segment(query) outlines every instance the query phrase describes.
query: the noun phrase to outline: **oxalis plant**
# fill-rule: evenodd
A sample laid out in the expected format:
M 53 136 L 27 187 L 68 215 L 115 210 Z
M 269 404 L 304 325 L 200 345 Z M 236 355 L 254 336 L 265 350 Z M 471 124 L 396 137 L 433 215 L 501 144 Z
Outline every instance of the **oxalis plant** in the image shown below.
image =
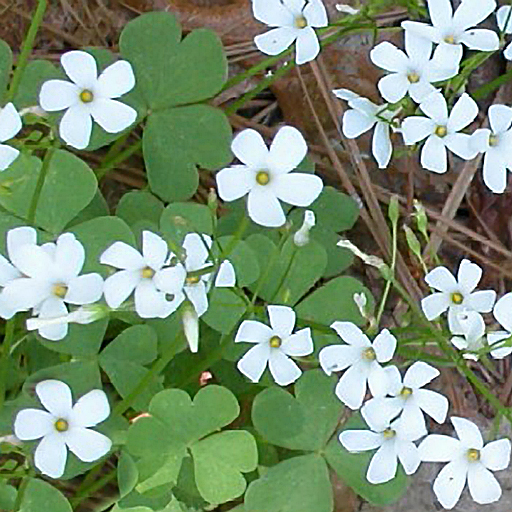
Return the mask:
M 496 424 L 512 415 L 468 366 L 468 360 L 508 357 L 512 351 L 512 292 L 498 299 L 494 290 L 477 290 L 483 269 L 464 258 L 455 275 L 445 266 L 428 267 L 417 235 L 409 228 L 405 238 L 424 269 L 425 297 L 419 302 L 409 296 L 396 277 L 399 201 L 391 199 L 388 215 L 392 242 L 389 262 L 363 252 L 340 234 L 354 226 L 359 210 L 355 200 L 327 185 L 315 173 L 304 136 L 293 126 L 281 126 L 269 142 L 251 128 L 233 135 L 227 116 L 294 67 L 313 62 L 323 47 L 346 35 L 376 30 L 375 16 L 387 5 L 376 2 L 358 10 L 341 4 L 339 20 L 330 23 L 321 0 L 252 0 L 252 11 L 263 27 L 254 44 L 269 58 L 227 81 L 227 60 L 219 38 L 210 30 L 198 29 L 185 36 L 172 12 L 144 14 L 127 24 L 120 35 L 118 55 L 103 49 L 75 49 L 62 54 L 59 65 L 29 57 L 47 5 L 40 0 L 14 68 L 11 49 L 0 43 L 0 314 L 4 321 L 0 366 L 0 510 L 30 512 L 79 510 L 91 495 L 97 511 L 168 512 L 227 510 L 242 512 L 333 512 L 333 473 L 366 500 L 381 507 L 400 499 L 421 463 L 445 463 L 433 482 L 433 496 L 446 510 L 455 507 L 466 485 L 477 504 L 497 502 L 503 493 L 494 473 L 509 467 L 511 442 L 450 413 L 448 398 L 428 387 L 441 374 L 436 366 L 454 366 L 496 411 Z M 447 173 L 447 151 L 467 160 L 483 154 L 483 180 L 494 193 L 503 193 L 512 163 L 512 107 L 491 105 L 487 124 L 470 134 L 467 129 L 479 112 L 474 98 L 462 91 L 472 71 L 504 46 L 512 27 L 510 5 L 498 9 L 494 0 L 464 0 L 454 12 L 448 0 L 429 0 L 426 10 L 408 2 L 412 19 L 402 24 L 404 50 L 384 41 L 371 49 L 371 61 L 388 73 L 377 84 L 385 103 L 377 105 L 353 91 L 338 88 L 332 92 L 349 106 L 340 122 L 346 139 L 374 129 L 372 150 L 379 167 L 386 168 L 393 154 L 390 133 L 397 131 L 428 172 Z M 112 215 L 97 185 L 110 170 L 139 152 L 144 159 L 149 188 L 125 193 Z M 383 293 L 377 298 L 355 278 L 343 275 L 354 255 L 381 271 Z M 223 111 L 211 105 L 218 94 L 274 65 L 277 69 Z M 403 325 L 385 324 L 383 316 L 390 291 L 396 293 L 410 320 Z M 202 175 L 217 182 L 204 204 L 192 201 Z M 422 241 L 428 242 L 426 212 L 418 204 L 415 216 Z M 499 32 L 477 26 L 495 15 Z M 447 421 L 450 435 L 428 434 Z M 503 329 L 485 327 L 492 316 Z M 485 91 L 501 85 L 502 76 Z

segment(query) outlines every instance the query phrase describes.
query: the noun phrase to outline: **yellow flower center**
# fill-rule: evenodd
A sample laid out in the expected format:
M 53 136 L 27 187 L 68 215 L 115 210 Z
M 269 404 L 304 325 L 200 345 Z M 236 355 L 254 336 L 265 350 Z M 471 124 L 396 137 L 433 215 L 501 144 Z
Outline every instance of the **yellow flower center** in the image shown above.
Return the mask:
M 259 171 L 256 176 L 256 182 L 260 185 L 266 185 L 268 184 L 270 180 L 270 176 L 268 172 L 266 171 Z
M 302 29 L 308 26 L 308 24 L 307 20 L 304 16 L 300 15 L 295 18 L 295 24 L 296 28 Z
M 498 145 L 499 141 L 499 139 L 497 135 L 491 134 L 489 137 L 489 142 L 488 140 L 489 146 L 494 147 Z
M 446 136 L 447 134 L 447 127 L 442 125 L 438 125 L 440 126 L 437 126 L 434 132 L 437 136 L 442 138 Z
M 455 41 L 455 39 L 453 35 L 447 35 L 449 36 L 445 36 L 444 41 L 445 43 L 450 44 L 456 44 Z
M 481 455 L 479 450 L 475 449 L 469 449 L 467 452 L 467 459 L 472 462 L 476 462 L 480 460 Z
M 400 395 L 404 398 L 408 398 L 412 395 L 413 391 L 411 388 L 407 387 L 404 386 L 400 392 Z
M 387 428 L 383 433 L 384 439 L 388 440 L 394 438 L 396 435 L 396 431 L 390 428 Z
M 151 279 L 155 275 L 155 271 L 151 268 L 147 266 L 146 267 L 142 269 L 141 274 L 142 278 L 147 279 Z
M 407 75 L 407 77 L 409 82 L 414 84 L 415 83 L 419 82 L 420 78 L 420 77 L 416 72 L 412 72 Z
M 67 420 L 61 418 L 57 420 L 54 425 L 56 430 L 59 432 L 64 432 L 68 430 L 69 429 L 69 425 Z
M 84 103 L 90 103 L 94 100 L 94 96 L 93 92 L 87 89 L 84 89 L 80 94 L 79 96 L 80 100 Z
M 271 337 L 269 341 L 270 347 L 274 348 L 278 348 L 281 346 L 282 342 L 281 338 L 275 335 Z
M 367 360 L 368 361 L 374 361 L 376 358 L 376 354 L 374 349 L 370 347 L 363 350 L 362 355 L 363 359 Z
M 186 278 L 186 284 L 191 285 L 193 285 L 199 283 L 200 279 L 200 276 L 191 276 Z
M 451 299 L 454 304 L 458 305 L 462 304 L 462 303 L 464 299 L 463 295 L 459 292 L 455 292 L 451 294 Z
M 60 298 L 64 298 L 68 290 L 68 288 L 65 284 L 61 283 L 60 283 L 53 285 L 53 290 L 52 290 L 54 295 Z

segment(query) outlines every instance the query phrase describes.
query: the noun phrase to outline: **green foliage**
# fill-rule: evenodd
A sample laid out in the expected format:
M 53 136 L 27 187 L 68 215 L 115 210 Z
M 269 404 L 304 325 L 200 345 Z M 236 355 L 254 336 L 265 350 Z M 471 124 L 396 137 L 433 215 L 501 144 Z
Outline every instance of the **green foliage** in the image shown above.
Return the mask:
M 162 202 L 148 191 L 142 191 L 137 190 L 125 193 L 119 202 L 116 211 L 116 215 L 125 221 L 131 228 L 143 219 L 151 222 L 157 225 L 164 209 Z
M 0 108 L 4 107 L 3 97 L 5 94 L 12 66 L 13 59 L 12 52 L 9 46 L 2 40 L 0 40 Z
M 8 484 L 5 482 L 0 482 L 0 510 L 11 510 L 14 506 L 17 495 L 17 490 L 13 486 Z
M 32 60 L 27 65 L 22 76 L 18 90 L 14 98 L 13 102 L 18 109 L 32 107 L 39 104 L 39 92 L 42 85 L 45 81 L 53 79 L 64 79 L 65 75 L 50 62 L 45 60 Z
M 54 487 L 49 483 L 39 479 L 31 478 L 28 483 L 19 512 L 39 512 L 43 511 L 62 512 L 72 512 L 71 506 L 66 498 Z
M 235 329 L 246 310 L 246 302 L 238 296 L 235 292 L 229 289 L 219 288 L 213 288 L 209 298 L 210 303 L 208 310 L 202 318 L 208 325 L 217 331 L 224 334 L 229 333 Z

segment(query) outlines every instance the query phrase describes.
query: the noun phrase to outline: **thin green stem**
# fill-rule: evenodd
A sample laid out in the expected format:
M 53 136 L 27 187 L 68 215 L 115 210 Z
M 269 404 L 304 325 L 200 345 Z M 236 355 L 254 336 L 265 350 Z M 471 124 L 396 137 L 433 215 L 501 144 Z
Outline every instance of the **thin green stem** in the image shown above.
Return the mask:
M 100 166 L 96 171 L 96 175 L 98 180 L 100 180 L 104 178 L 108 172 L 121 163 L 126 160 L 134 154 L 141 150 L 142 146 L 142 140 L 137 141 L 137 142 L 123 150 L 113 157 L 103 162 Z
M 298 249 L 297 245 L 293 244 L 292 254 L 285 270 L 276 289 L 270 301 L 272 303 L 273 303 L 284 284 L 292 267 L 296 255 L 298 251 Z
M 33 48 L 34 42 L 38 31 L 46 10 L 47 4 L 46 0 L 38 0 L 38 5 L 32 19 L 32 21 L 22 46 L 21 50 L 10 86 L 7 94 L 6 101 L 9 102 L 13 100 L 16 94 L 20 84 L 22 76 Z
M 38 204 L 42 191 L 47 174 L 50 166 L 51 160 L 56 149 L 56 147 L 52 147 L 48 149 L 45 155 L 32 198 L 29 209 L 27 220 L 29 224 L 34 224 L 36 216 L 36 212 Z
M 97 491 L 101 489 L 114 479 L 117 475 L 117 468 L 113 468 L 112 470 L 93 482 L 88 487 L 83 489 L 80 493 L 78 491 L 71 501 L 71 504 L 74 510 L 86 499 Z
M 14 512 L 18 512 L 21 508 L 27 487 L 29 483 L 31 478 L 31 474 L 29 473 L 23 478 L 19 487 L 13 509 Z
M 2 357 L 0 369 L 0 411 L 5 401 L 9 363 L 11 356 L 11 347 L 14 341 L 15 323 L 15 317 L 6 322 L 5 330 L 5 334 L 2 346 Z

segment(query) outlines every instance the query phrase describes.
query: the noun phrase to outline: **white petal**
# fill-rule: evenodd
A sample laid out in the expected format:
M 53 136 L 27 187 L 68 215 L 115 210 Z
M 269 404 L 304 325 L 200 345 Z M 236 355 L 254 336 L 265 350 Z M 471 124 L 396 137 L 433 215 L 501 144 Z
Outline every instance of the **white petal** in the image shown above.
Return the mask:
M 376 337 L 373 342 L 373 347 L 376 353 L 377 359 L 380 363 L 384 363 L 390 361 L 392 358 L 396 349 L 397 341 L 395 337 L 387 329 L 383 329 Z
M 438 124 L 445 124 L 448 119 L 448 112 L 447 105 L 446 101 L 444 97 L 440 92 L 436 92 L 428 97 L 420 104 L 420 108 L 426 115 L 432 119 Z
M 268 2 L 268 0 L 253 0 L 252 5 L 254 17 L 261 22 L 271 26 L 293 26 L 294 22 L 294 15 L 279 2 Z
M 173 267 L 168 267 L 157 272 L 153 278 L 153 282 L 160 291 L 164 291 L 168 294 L 177 295 L 182 289 L 185 283 L 186 275 L 186 271 L 182 265 L 180 264 Z
M 499 8 L 496 14 L 497 22 L 499 29 L 505 33 L 510 34 L 512 30 L 512 20 L 511 11 L 512 7 L 509 5 L 504 5 Z
M 285 215 L 278 199 L 271 191 L 267 191 L 265 187 L 262 186 L 253 188 L 248 195 L 248 202 L 247 207 L 249 217 L 256 223 L 266 227 L 280 227 L 285 223 L 286 219 Z
M 262 34 L 256 36 L 254 40 L 256 47 L 262 52 L 268 55 L 277 55 L 281 53 L 289 47 L 294 42 L 297 37 L 297 29 L 289 27 L 279 27 Z
M 471 496 L 476 503 L 483 504 L 489 504 L 498 501 L 502 495 L 502 491 L 499 483 L 491 472 L 481 464 L 477 463 L 469 464 L 468 473 L 468 485 Z
M 69 313 L 62 299 L 55 297 L 49 297 L 42 304 L 39 311 L 39 318 L 44 319 L 48 318 L 51 319 L 63 317 Z M 65 338 L 68 332 L 68 322 L 62 322 L 49 325 L 44 325 L 38 328 L 38 333 L 44 338 L 53 341 L 57 341 Z
M 26 226 L 15 228 L 8 231 L 7 236 L 7 251 L 11 260 L 12 260 L 19 248 L 23 247 L 25 245 L 33 245 L 37 244 L 37 232 L 34 228 Z
M 471 448 L 479 450 L 483 449 L 483 440 L 480 431 L 476 425 L 472 422 L 464 418 L 456 417 L 452 417 L 451 421 L 460 440 L 468 449 Z
M 108 133 L 118 133 L 124 130 L 133 124 L 137 117 L 137 113 L 135 109 L 119 101 L 110 99 L 103 99 L 99 98 L 91 104 L 91 114 L 94 120 Z
M 59 133 L 62 139 L 69 145 L 77 149 L 84 149 L 89 145 L 92 128 L 92 117 L 82 105 L 78 104 L 72 106 L 66 111 L 61 120 L 59 127 Z
M 501 104 L 495 104 L 491 105 L 488 111 L 488 116 L 491 129 L 495 133 L 499 133 L 503 132 L 507 130 L 511 127 L 512 123 L 512 108 L 508 106 Z
M 389 386 L 389 394 L 394 396 L 398 396 L 403 387 L 402 378 L 399 369 L 395 366 L 388 366 L 383 369 L 385 370 Z
M 284 340 L 280 348 L 286 355 L 303 357 L 312 353 L 314 349 L 310 328 L 304 328 Z
M 361 354 L 361 350 L 360 348 L 348 345 L 332 345 L 323 348 L 319 354 L 319 361 L 322 368 L 327 375 L 330 375 L 331 373 L 343 370 L 350 366 L 360 359 Z
M 441 38 L 441 34 L 439 30 L 432 26 L 425 23 L 418 22 L 412 21 L 407 20 L 402 22 L 401 26 L 406 32 L 410 32 L 419 37 L 422 37 L 432 42 L 439 43 Z
M 392 155 L 392 146 L 390 136 L 390 128 L 388 124 L 383 122 L 377 122 L 372 140 L 372 153 L 381 169 L 387 168 Z
M 417 143 L 432 134 L 435 128 L 435 123 L 429 118 L 417 116 L 409 116 L 402 123 L 401 129 L 405 144 L 410 145 Z
M 491 346 L 510 337 L 512 333 L 500 331 L 495 333 L 489 333 L 487 337 L 488 342 Z M 506 357 L 512 353 L 512 346 L 505 346 L 491 350 L 491 356 L 496 359 L 502 359 Z
M 83 246 L 72 233 L 66 233 L 59 236 L 56 242 L 54 255 L 55 263 L 60 276 L 61 275 L 67 279 L 78 276 L 83 267 L 85 259 L 85 251 Z
M 482 313 L 486 313 L 491 311 L 494 305 L 496 298 L 496 292 L 493 290 L 483 290 L 474 292 L 468 297 L 467 301 L 469 306 L 475 310 Z
M 97 78 L 97 67 L 96 62 L 93 56 L 83 51 L 71 51 L 61 55 L 61 63 L 68 77 L 80 87 L 86 89 L 93 89 L 96 84 Z
M 269 365 L 270 371 L 276 383 L 281 386 L 286 386 L 296 381 L 301 376 L 302 372 L 295 362 L 280 350 L 273 350 L 270 352 Z
M 339 436 L 340 443 L 344 446 L 344 448 L 350 452 L 361 452 L 375 449 L 381 446 L 382 442 L 382 435 L 368 430 L 347 430 L 342 432 Z
M 43 279 L 48 276 L 48 272 L 52 269 L 53 263 L 49 256 L 41 247 L 27 244 L 19 247 L 11 256 L 11 261 L 24 275 L 29 277 Z
M 370 129 L 371 129 L 376 122 L 376 119 L 365 114 L 357 110 L 348 110 L 343 114 L 342 125 L 343 134 L 350 139 L 356 138 Z
M 405 41 L 405 47 L 407 55 L 410 57 L 411 61 L 417 65 L 422 65 L 428 62 L 432 53 L 432 42 L 428 39 L 419 36 L 410 31 L 405 31 L 404 37 Z
M 396 103 L 407 94 L 409 86 L 409 81 L 405 74 L 397 73 L 392 73 L 380 79 L 378 83 L 378 87 L 383 98 L 390 103 Z
M 110 98 L 116 98 L 125 94 L 134 88 L 135 84 L 135 78 L 132 66 L 128 61 L 121 60 L 112 64 L 103 71 L 98 78 L 97 91 L 101 97 Z
M 399 419 L 399 423 L 401 434 L 403 437 L 409 440 L 415 440 L 427 434 L 425 419 L 422 411 L 415 403 L 414 396 L 406 401 L 402 414 Z
M 304 16 L 307 20 L 309 25 L 316 27 L 324 27 L 328 25 L 328 19 L 326 9 L 321 0 L 309 0 L 308 4 L 304 7 L 303 12 Z
M 348 89 L 342 88 L 338 89 L 335 89 L 332 91 L 334 95 L 340 99 L 347 101 L 356 100 L 354 99 L 360 98 L 360 96 L 352 91 Z
M 460 42 L 465 44 L 469 49 L 483 51 L 494 51 L 499 49 L 500 43 L 498 34 L 492 30 L 486 29 L 472 29 L 464 32 L 460 38 Z
M 389 72 L 398 73 L 406 72 L 409 65 L 409 60 L 405 53 L 390 42 L 386 41 L 379 44 L 372 49 L 370 53 L 370 58 L 375 65 Z
M 471 293 L 477 286 L 481 279 L 482 275 L 482 271 L 481 267 L 467 259 L 463 259 L 460 264 L 457 277 L 457 281 L 466 293 Z
M 503 55 L 508 61 L 512 60 L 512 43 L 509 43 L 506 47 L 503 53 Z
M 323 188 L 323 183 L 321 178 L 315 175 L 302 173 L 289 173 L 291 174 L 278 175 L 274 177 L 273 189 L 277 198 L 284 202 L 295 206 L 306 207 L 314 202 L 320 194 Z
M 288 173 L 297 167 L 303 160 L 306 156 L 308 150 L 306 142 L 300 131 L 293 127 L 289 126 L 284 126 L 276 134 L 271 144 L 268 156 L 268 164 L 272 171 L 278 173 Z
M 141 279 L 139 271 L 122 270 L 107 278 L 104 283 L 104 291 L 105 299 L 110 308 L 116 309 L 130 296 Z
M 441 424 L 445 422 L 449 406 L 449 402 L 447 398 L 439 393 L 429 390 L 420 389 L 415 391 L 415 396 L 418 406 L 427 414 L 434 419 L 437 423 Z
M 159 318 L 166 306 L 165 293 L 158 291 L 152 280 L 142 279 L 136 286 L 134 295 L 135 309 L 136 313 L 142 318 Z
M 142 253 L 145 261 L 153 270 L 158 271 L 162 268 L 167 258 L 169 251 L 167 242 L 158 235 L 152 232 L 144 230 L 142 234 Z
M 420 79 L 420 81 L 416 83 L 409 85 L 409 94 L 414 101 L 419 104 L 427 98 L 431 94 L 435 93 L 438 90 L 429 82 L 436 81 L 445 80 L 445 78 L 437 78 L 437 80 L 434 80 L 429 76 L 425 72 L 425 78 Z M 455 75 L 457 73 L 450 72 L 446 72 L 443 74 L 448 74 L 450 77 Z
M 55 380 L 45 380 L 37 384 L 35 388 L 36 393 L 42 404 L 55 418 L 66 418 L 70 415 L 72 408 L 72 399 L 71 390 L 68 385 L 63 382 Z
M 364 334 L 360 328 L 351 322 L 335 321 L 330 327 L 335 330 L 338 335 L 347 343 L 356 347 L 367 348 L 371 346 L 371 343 L 367 336 Z
M 424 386 L 440 375 L 440 373 L 437 369 L 426 363 L 421 361 L 417 361 L 408 369 L 404 377 L 404 386 L 412 388 L 419 388 Z
M 56 432 L 44 437 L 35 450 L 34 458 L 35 466 L 44 474 L 53 478 L 60 478 L 63 474 L 65 469 L 67 457 L 67 449 L 62 435 Z
M 21 277 L 21 273 L 12 265 L 8 261 L 7 259 L 0 255 L 0 287 L 5 287 L 7 283 L 13 280 L 13 279 Z
M 426 437 L 419 446 L 419 450 L 422 461 L 429 462 L 448 462 L 457 458 L 463 453 L 463 448 L 461 445 L 460 441 L 452 437 L 444 435 L 433 434 Z
M 421 462 L 421 459 L 417 448 L 412 442 L 406 441 L 396 442 L 396 447 L 398 458 L 408 476 L 416 472 Z
M 320 51 L 320 44 L 315 31 L 312 27 L 307 27 L 302 29 L 297 33 L 296 52 L 296 61 L 297 65 L 301 65 L 315 59 Z
M 268 306 L 267 309 L 270 321 L 270 324 L 272 329 L 276 335 L 283 339 L 290 336 L 295 326 L 296 316 L 292 308 L 285 306 Z
M 12 103 L 8 103 L 4 108 L 0 108 L 0 142 L 4 142 L 11 139 L 21 130 L 22 126 L 22 121 L 20 116 L 16 109 Z
M 434 26 L 443 27 L 447 25 L 450 22 L 453 15 L 453 11 L 450 0 L 427 0 L 429 10 L 429 14 L 431 19 Z
M 78 104 L 80 100 L 79 96 L 82 90 L 82 89 L 75 84 L 64 80 L 50 80 L 43 83 L 40 91 L 39 100 L 41 107 L 48 112 L 58 111 L 66 109 L 73 105 Z
M 82 305 L 91 304 L 99 300 L 103 293 L 103 286 L 104 284 L 103 279 L 98 273 L 90 273 L 78 277 L 68 282 L 68 289 L 65 297 L 65 301 L 71 304 Z
M 436 173 L 445 173 L 447 170 L 447 155 L 445 146 L 441 139 L 435 135 L 431 135 L 426 141 L 421 153 L 421 163 L 422 167 Z
M 448 130 L 458 132 L 467 126 L 475 119 L 478 114 L 478 105 L 467 93 L 463 93 L 451 110 L 448 122 Z
M 228 260 L 224 260 L 220 265 L 215 280 L 215 287 L 231 287 L 235 286 L 236 282 L 236 275 L 235 270 L 232 264 Z
M 494 471 L 504 470 L 510 465 L 511 443 L 509 439 L 502 439 L 488 443 L 481 451 L 481 463 L 488 469 Z
M 223 169 L 216 174 L 216 178 L 218 193 L 222 200 L 227 201 L 234 201 L 246 195 L 255 184 L 254 172 L 246 167 L 244 166 L 233 166 L 228 168 Z
M 490 15 L 496 8 L 496 4 L 495 0 L 480 0 L 478 3 L 472 2 L 466 5 L 466 2 L 462 2 L 457 9 L 454 15 L 453 20 L 454 25 L 460 28 L 468 28 L 477 25 Z
M 2 292 L 2 300 L 8 305 L 11 310 L 16 312 L 20 311 L 24 311 L 30 308 L 35 307 L 39 304 L 46 298 L 50 292 L 46 283 L 29 278 L 18 278 L 7 283 Z
M 503 193 L 507 186 L 507 165 L 506 163 L 497 152 L 492 151 L 488 151 L 484 158 L 483 173 L 483 178 L 486 185 L 493 193 Z
M 441 471 L 434 482 L 433 490 L 442 506 L 447 509 L 452 509 L 458 501 L 465 486 L 468 466 L 461 461 L 461 459 L 457 459 L 446 465 Z
M 339 399 L 352 410 L 355 410 L 360 408 L 363 402 L 367 387 L 367 375 L 368 373 L 367 366 L 359 363 L 356 363 L 345 372 L 337 384 L 335 392 Z
M 233 139 L 231 147 L 234 154 L 240 161 L 254 169 L 263 168 L 267 167 L 267 162 L 269 153 L 268 149 L 261 135 L 256 130 L 250 129 L 246 129 L 241 132 Z
M 444 142 L 448 149 L 461 158 L 465 160 L 470 160 L 476 157 L 477 151 L 473 147 L 471 143 L 471 137 L 469 134 L 457 133 L 452 133 L 445 137 Z
M 116 268 L 127 270 L 141 270 L 144 266 L 144 260 L 141 254 L 131 246 L 123 242 L 118 241 L 113 244 L 102 253 L 100 257 L 100 263 L 112 266 Z
M 245 320 L 241 324 L 235 337 L 235 343 L 241 342 L 260 343 L 268 342 L 273 334 L 272 328 L 260 322 L 253 320 Z
M 486 128 L 481 128 L 476 130 L 475 130 L 471 136 L 470 143 L 473 149 L 481 153 L 487 152 L 490 148 L 489 143 L 489 138 L 492 133 L 490 129 Z
M 15 419 L 13 428 L 15 436 L 22 441 L 34 440 L 42 437 L 54 431 L 55 418 L 50 414 L 48 412 L 37 409 L 24 409 L 18 413 Z
M 367 480 L 373 484 L 378 484 L 387 482 L 391 480 L 395 477 L 398 463 L 394 445 L 392 442 L 385 442 L 377 451 L 370 462 L 367 473 Z
M 0 145 L 0 171 L 6 170 L 16 159 L 20 154 L 19 150 L 7 145 Z
M 496 319 L 507 331 L 512 332 L 512 292 L 505 295 L 499 299 L 494 308 L 493 314 Z
M 361 410 L 361 413 L 366 422 L 372 430 L 378 431 L 382 431 L 386 429 L 394 418 L 395 418 L 399 415 L 403 408 L 403 400 L 399 398 L 394 398 L 376 397 L 378 398 L 373 398 L 366 402 Z
M 110 451 L 112 444 L 111 440 L 109 438 L 102 434 L 93 430 L 79 427 L 73 427 L 66 433 L 65 440 L 68 447 L 79 459 L 85 462 L 92 462 L 98 460 Z
M 72 417 L 73 425 L 77 425 L 81 427 L 93 427 L 107 419 L 110 413 L 110 406 L 106 394 L 101 390 L 95 389 L 82 396 L 76 403 L 73 408 Z
M 379 364 L 374 361 L 372 365 L 371 364 L 371 369 L 368 375 L 368 383 L 371 393 L 373 397 L 379 397 L 384 396 L 388 393 L 389 385 L 387 378 L 387 374 L 383 368 Z
M 203 268 L 209 257 L 209 251 L 212 245 L 212 239 L 207 235 L 195 233 L 191 233 L 186 235 L 182 245 L 186 255 L 185 265 L 188 272 L 199 270 Z
M 428 273 L 425 277 L 426 283 L 431 287 L 437 290 L 447 293 L 451 293 L 458 289 L 458 284 L 453 274 L 445 267 L 441 266 L 435 268 Z
M 268 343 L 259 343 L 259 344 L 250 349 L 239 361 L 237 364 L 239 371 L 253 382 L 258 382 L 266 368 L 270 355 L 270 347 Z
M 196 312 L 199 317 L 203 315 L 207 311 L 208 307 L 208 299 L 206 287 L 204 281 L 201 281 L 196 284 L 185 286 L 184 290 L 187 297 L 192 304 Z

